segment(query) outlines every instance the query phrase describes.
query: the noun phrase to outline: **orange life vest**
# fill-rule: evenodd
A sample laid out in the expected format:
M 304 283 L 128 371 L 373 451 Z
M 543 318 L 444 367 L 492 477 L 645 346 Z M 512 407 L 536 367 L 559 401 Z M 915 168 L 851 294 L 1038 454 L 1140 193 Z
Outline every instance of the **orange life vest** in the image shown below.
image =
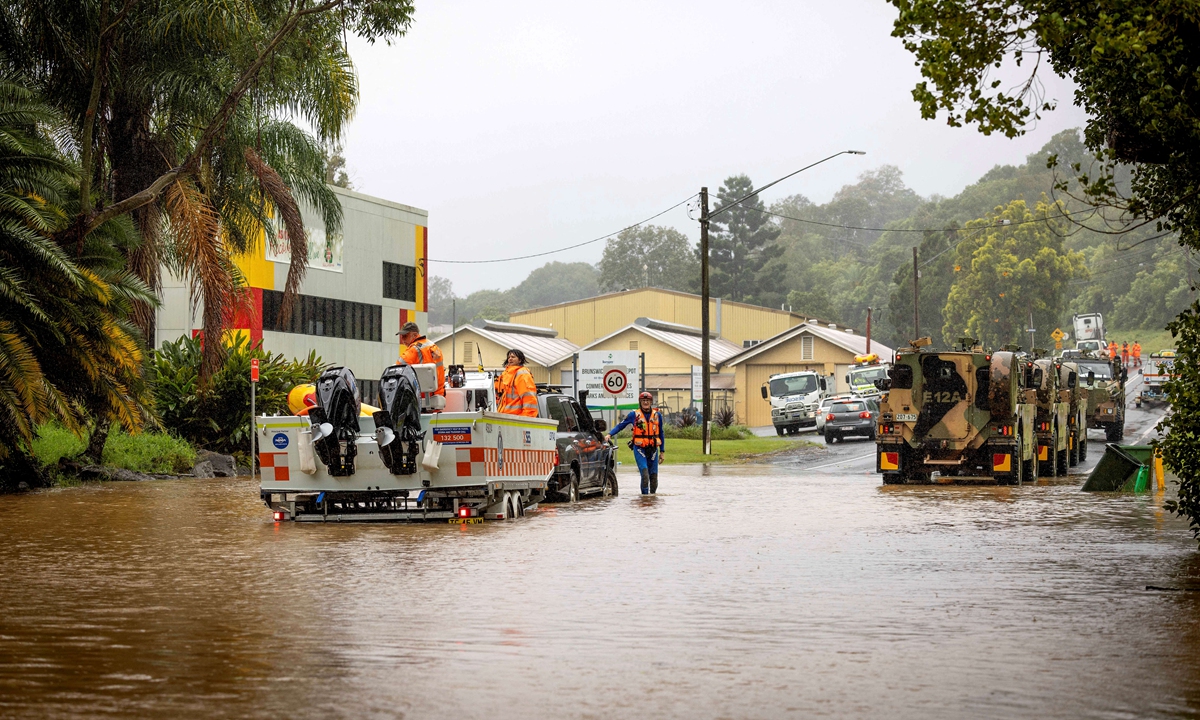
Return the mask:
M 1132 353 L 1135 358 L 1140 358 L 1142 349 L 1140 344 L 1136 343 L 1132 346 Z
M 658 446 L 659 440 L 661 417 L 657 410 L 652 408 L 648 416 L 639 407 L 636 411 L 637 415 L 633 425 L 632 432 L 634 444 L 640 447 Z
M 436 372 L 437 388 L 433 390 L 423 389 L 423 393 L 430 393 L 445 396 L 445 372 L 442 353 L 439 347 L 434 343 L 421 336 L 404 350 L 401 356 L 402 360 L 409 365 L 422 364 L 435 364 Z
M 538 408 L 536 394 L 536 385 L 531 373 L 526 367 L 522 366 L 511 365 L 506 367 L 503 374 L 497 379 L 495 384 L 498 412 L 531 417 L 538 417 Z

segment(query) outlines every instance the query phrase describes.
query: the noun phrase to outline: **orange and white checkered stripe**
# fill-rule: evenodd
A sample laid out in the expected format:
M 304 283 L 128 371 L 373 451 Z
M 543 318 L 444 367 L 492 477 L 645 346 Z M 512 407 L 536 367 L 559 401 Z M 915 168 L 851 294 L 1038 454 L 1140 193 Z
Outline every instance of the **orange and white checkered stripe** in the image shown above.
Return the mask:
M 287 452 L 272 453 L 264 452 L 259 454 L 259 460 L 262 477 L 262 482 L 285 482 L 290 480 L 287 456 Z
M 456 476 L 461 477 L 508 477 L 529 476 L 544 479 L 553 471 L 558 461 L 557 450 L 504 449 L 504 467 L 500 468 L 498 452 L 495 448 L 470 447 L 472 448 L 456 448 Z

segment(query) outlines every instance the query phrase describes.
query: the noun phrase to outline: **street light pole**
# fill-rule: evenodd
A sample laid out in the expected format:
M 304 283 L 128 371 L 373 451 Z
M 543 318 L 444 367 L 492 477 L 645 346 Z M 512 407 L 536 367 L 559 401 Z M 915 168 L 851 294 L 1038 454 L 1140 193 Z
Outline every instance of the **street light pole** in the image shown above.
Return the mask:
M 701 281 L 701 316 L 702 334 L 701 343 L 702 385 L 702 454 L 706 456 L 711 455 L 711 438 L 710 434 L 711 406 L 710 349 L 709 329 L 710 325 L 709 308 L 710 293 L 709 276 L 709 204 L 707 187 L 702 187 L 700 193 L 701 210 L 700 229 Z
M 709 335 L 710 329 L 709 303 L 710 299 L 709 274 L 709 225 L 712 218 L 792 176 L 844 154 L 865 155 L 863 151 L 846 150 L 834 154 L 801 168 L 752 191 L 746 195 L 723 206 L 710 213 L 708 206 L 708 194 L 707 187 L 702 187 L 700 193 L 701 208 L 700 229 L 701 280 L 702 382 L 702 445 L 703 455 L 711 455 L 711 439 L 710 432 L 711 410 L 710 345 Z

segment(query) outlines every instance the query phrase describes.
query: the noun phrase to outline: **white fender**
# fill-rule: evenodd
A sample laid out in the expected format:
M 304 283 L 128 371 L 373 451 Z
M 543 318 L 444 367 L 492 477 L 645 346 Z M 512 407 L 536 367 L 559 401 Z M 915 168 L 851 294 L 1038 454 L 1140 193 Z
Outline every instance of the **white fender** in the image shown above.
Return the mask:
M 438 469 L 442 444 L 436 441 L 430 441 L 427 445 L 422 460 L 422 467 L 428 471 L 435 473 Z
M 313 439 L 311 430 L 301 430 L 297 436 L 297 450 L 300 468 L 302 472 L 312 475 L 316 473 L 316 464 L 313 446 Z

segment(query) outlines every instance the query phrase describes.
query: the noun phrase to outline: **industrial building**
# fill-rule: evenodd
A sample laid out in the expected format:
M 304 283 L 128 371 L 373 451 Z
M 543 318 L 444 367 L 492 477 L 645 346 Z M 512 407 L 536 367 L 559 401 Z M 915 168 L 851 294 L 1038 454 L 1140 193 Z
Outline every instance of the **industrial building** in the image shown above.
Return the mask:
M 327 363 L 352 369 L 366 398 L 374 398 L 381 371 L 397 360 L 399 348 L 397 334 L 401 325 L 410 320 L 425 328 L 427 317 L 428 281 L 425 270 L 428 247 L 428 211 L 332 186 L 344 209 L 341 233 L 328 238 L 319 213 L 302 206 L 309 247 L 307 272 L 289 322 L 283 324 L 279 313 L 290 261 L 288 239 L 282 226 L 268 228 L 276 240 L 275 244 L 260 240 L 252 251 L 236 260 L 248 284 L 248 300 L 232 321 L 231 332 L 244 334 L 253 344 L 261 341 L 265 350 L 291 357 L 307 357 L 313 350 Z M 197 334 L 202 326 L 202 307 L 192 301 L 191 290 L 185 282 L 165 272 L 155 335 L 156 345 Z
M 642 288 L 611 293 L 591 298 L 511 313 L 510 322 L 555 329 L 561 337 L 583 346 L 609 336 L 631 324 L 639 317 L 652 318 L 662 322 L 693 328 L 701 327 L 701 299 L 698 295 L 656 288 Z M 775 335 L 810 319 L 804 315 L 784 310 L 713 298 L 710 302 L 710 331 L 741 348 Z

